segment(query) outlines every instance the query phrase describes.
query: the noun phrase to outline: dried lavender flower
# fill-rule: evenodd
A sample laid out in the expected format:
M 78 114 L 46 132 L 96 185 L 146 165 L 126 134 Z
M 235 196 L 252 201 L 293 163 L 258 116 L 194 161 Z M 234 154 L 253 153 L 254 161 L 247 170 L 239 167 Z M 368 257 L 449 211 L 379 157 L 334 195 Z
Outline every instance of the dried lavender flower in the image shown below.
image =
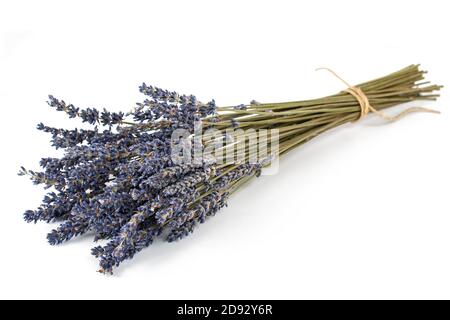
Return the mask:
M 171 242 L 184 238 L 226 205 L 230 195 L 252 177 L 258 177 L 270 160 L 289 151 L 327 130 L 359 118 L 362 106 L 345 91 L 333 96 L 314 100 L 264 104 L 252 100 L 249 105 L 242 104 L 230 107 L 218 107 L 214 100 L 204 104 L 194 96 L 180 94 L 143 83 L 138 89 L 147 97 L 130 112 L 112 112 L 105 109 L 90 108 L 82 109 L 49 95 L 48 106 L 93 126 L 89 129 L 77 129 L 70 130 L 38 124 L 37 130 L 50 134 L 52 146 L 63 151 L 62 157 L 45 157 L 40 160 L 41 172 L 20 167 L 19 175 L 29 177 L 33 183 L 49 189 L 40 206 L 34 210 L 27 210 L 23 216 L 26 222 L 61 222 L 60 226 L 47 235 L 48 243 L 55 245 L 86 233 L 93 234 L 94 241 L 108 240 L 107 245 L 94 247 L 91 252 L 99 261 L 101 273 L 110 273 L 124 261 L 132 258 L 159 237 Z M 172 134 L 179 129 L 185 129 L 194 142 L 199 121 L 202 125 L 201 135 L 215 129 L 219 140 L 227 141 L 228 129 L 276 129 L 280 131 L 279 148 L 255 163 L 250 160 L 251 145 L 244 149 L 244 162 L 230 163 L 220 161 L 225 155 L 211 159 L 206 157 L 191 163 L 179 163 L 174 160 L 172 152 Z M 368 97 L 374 108 L 381 109 L 414 100 L 432 100 L 438 96 L 433 92 L 441 88 L 433 85 L 418 85 L 425 73 L 416 66 L 410 66 L 398 72 L 360 86 L 361 90 L 370 89 Z M 204 152 L 210 147 L 200 136 L 198 151 Z M 190 145 L 192 140 L 185 140 L 184 146 Z M 343 101 L 336 107 L 336 99 Z

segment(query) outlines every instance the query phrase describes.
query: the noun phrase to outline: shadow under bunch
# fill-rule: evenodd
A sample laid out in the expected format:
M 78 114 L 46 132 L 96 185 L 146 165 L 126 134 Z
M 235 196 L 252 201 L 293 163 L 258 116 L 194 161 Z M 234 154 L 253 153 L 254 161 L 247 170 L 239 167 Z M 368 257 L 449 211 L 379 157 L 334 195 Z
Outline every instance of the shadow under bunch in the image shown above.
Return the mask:
M 213 128 L 225 139 L 230 129 L 277 129 L 279 133 L 279 148 L 267 157 L 280 156 L 327 130 L 359 118 L 360 106 L 355 98 L 345 92 L 314 100 L 262 104 L 255 101 L 237 106 L 217 107 L 214 100 L 204 104 L 191 95 L 183 95 L 144 84 L 139 89 L 147 98 L 130 112 L 112 112 L 93 108 L 81 109 L 49 95 L 49 107 L 65 113 L 71 118 L 79 118 L 93 127 L 88 130 L 80 129 L 70 130 L 54 128 L 41 123 L 36 128 L 50 134 L 52 147 L 65 150 L 61 158 L 44 158 L 39 162 L 43 170 L 38 172 L 21 168 L 19 175 L 29 175 L 34 184 L 40 184 L 49 190 L 38 209 L 24 212 L 24 219 L 28 222 L 61 222 L 60 226 L 48 234 L 47 239 L 51 245 L 56 245 L 88 232 L 94 233 L 94 241 L 108 240 L 107 245 L 94 247 L 91 252 L 100 261 L 100 272 L 109 273 L 122 262 L 150 245 L 156 237 L 163 237 L 170 242 L 184 238 L 209 216 L 215 215 L 226 204 L 228 196 L 253 177 L 258 176 L 267 161 L 252 163 L 248 161 L 251 148 L 245 150 L 244 162 L 238 163 L 225 163 L 219 159 L 180 164 L 173 159 L 171 145 L 173 132 L 180 128 L 194 134 L 196 123 L 201 122 L 203 133 Z M 422 82 L 424 72 L 414 65 L 384 77 L 359 85 L 375 109 L 379 110 L 415 100 L 434 100 L 440 87 Z M 248 141 L 245 133 L 234 136 L 237 141 Z M 211 141 L 203 136 L 201 143 L 203 150 Z

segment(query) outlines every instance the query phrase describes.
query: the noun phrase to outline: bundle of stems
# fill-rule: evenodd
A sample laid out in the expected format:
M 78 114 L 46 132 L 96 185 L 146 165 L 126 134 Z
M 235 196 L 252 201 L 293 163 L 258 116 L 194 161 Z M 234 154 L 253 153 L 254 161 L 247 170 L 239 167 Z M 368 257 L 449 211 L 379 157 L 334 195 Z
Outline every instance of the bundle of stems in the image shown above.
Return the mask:
M 79 118 L 95 127 L 91 130 L 65 130 L 39 124 L 37 129 L 52 134 L 52 145 L 65 151 L 61 158 L 43 158 L 40 163 L 44 171 L 38 172 L 22 168 L 18 175 L 29 175 L 34 183 L 51 189 L 37 209 L 25 211 L 24 217 L 27 222 L 63 222 L 60 226 L 47 235 L 50 244 L 55 245 L 89 232 L 94 235 L 94 241 L 107 240 L 106 245 L 92 248 L 92 254 L 100 260 L 100 272 L 109 273 L 120 264 L 151 244 L 156 237 L 163 237 L 169 242 L 181 239 L 190 234 L 198 224 L 217 213 L 226 203 L 229 196 L 254 177 L 258 176 L 263 168 L 279 157 L 326 131 L 359 119 L 364 115 L 361 103 L 355 96 L 345 91 L 319 99 L 274 103 L 259 103 L 254 101 L 246 105 L 217 107 L 214 101 L 202 104 L 193 96 L 183 95 L 143 84 L 139 90 L 149 97 L 129 113 L 102 111 L 93 108 L 81 109 L 49 95 L 49 105 L 59 111 L 67 113 L 70 118 Z M 420 70 L 418 65 L 413 65 L 391 74 L 356 86 L 365 94 L 371 107 L 370 111 L 380 114 L 384 109 L 406 102 L 436 100 L 440 87 L 423 81 L 425 72 Z M 188 142 L 198 139 L 203 153 L 211 147 L 213 151 L 213 162 L 202 158 L 199 163 L 179 163 L 174 156 L 173 135 L 180 128 L 188 131 Z M 267 146 L 263 153 L 257 144 L 248 143 L 252 131 L 268 131 Z M 200 137 L 195 133 L 196 123 L 201 123 Z M 103 132 L 97 128 L 102 125 L 108 127 Z M 222 143 L 231 137 L 232 143 Z M 244 150 L 238 147 L 244 141 Z M 233 161 L 227 161 L 230 153 Z M 257 162 L 251 161 L 256 154 Z
M 259 103 L 254 101 L 247 105 L 221 107 L 217 108 L 219 115 L 203 120 L 206 127 L 212 126 L 218 130 L 225 136 L 227 131 L 231 126 L 235 129 L 264 129 L 268 130 L 277 129 L 279 133 L 279 147 L 275 154 L 269 154 L 273 157 L 282 155 L 324 132 L 349 122 L 355 122 L 361 119 L 361 106 L 357 99 L 345 90 L 337 94 L 317 99 L 276 103 Z M 374 109 L 380 111 L 387 108 L 414 101 L 435 101 L 439 96 L 436 92 L 440 90 L 442 86 L 434 85 L 424 81 L 424 76 L 427 72 L 419 69 L 419 65 L 412 65 L 383 77 L 374 80 L 359 84 L 355 86 L 363 91 Z M 417 107 L 413 107 L 402 112 L 396 119 L 400 118 L 412 111 L 439 113 L 438 111 Z M 247 134 L 243 133 L 235 137 L 237 145 L 241 140 L 248 141 Z M 231 187 L 232 192 L 242 185 L 241 181 L 238 181 Z M 237 164 L 230 164 L 222 166 L 231 171 Z M 248 181 L 250 177 L 243 177 L 242 180 Z M 248 153 L 252 150 L 246 150 L 248 159 Z M 228 147 L 234 148 L 233 144 Z

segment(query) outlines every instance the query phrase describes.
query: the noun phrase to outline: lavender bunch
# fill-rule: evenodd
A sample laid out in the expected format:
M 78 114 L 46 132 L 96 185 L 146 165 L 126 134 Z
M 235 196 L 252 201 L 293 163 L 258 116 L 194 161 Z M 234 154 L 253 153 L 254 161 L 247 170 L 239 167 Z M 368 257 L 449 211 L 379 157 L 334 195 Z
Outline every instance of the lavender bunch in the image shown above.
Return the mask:
M 327 130 L 357 119 L 361 112 L 359 102 L 346 92 L 315 100 L 263 104 L 256 102 L 227 107 L 218 107 L 214 100 L 204 104 L 192 95 L 184 95 L 143 84 L 138 89 L 147 97 L 130 112 L 113 112 L 91 108 L 81 109 L 51 96 L 48 101 L 50 107 L 67 114 L 69 118 L 78 118 L 92 126 L 90 130 L 78 129 L 70 130 L 51 127 L 40 123 L 36 129 L 50 134 L 52 146 L 65 152 L 61 158 L 44 158 L 40 161 L 41 171 L 28 170 L 22 167 L 18 175 L 28 175 L 33 183 L 44 186 L 48 191 L 39 207 L 23 214 L 26 222 L 59 222 L 60 226 L 46 235 L 50 245 L 56 245 L 88 232 L 92 234 L 95 242 L 102 240 L 107 244 L 94 247 L 91 252 L 99 261 L 101 273 L 110 273 L 123 262 L 150 245 L 159 236 L 170 242 L 181 239 L 192 233 L 196 226 L 203 223 L 225 206 L 230 195 L 252 178 L 260 175 L 262 168 L 274 158 L 282 155 Z M 433 92 L 441 87 L 420 82 L 424 73 L 415 66 L 411 66 L 390 75 L 358 85 L 366 94 L 373 107 L 379 110 L 414 100 L 432 100 L 439 96 Z M 258 153 L 258 161 L 250 161 L 255 148 L 251 145 L 244 147 L 241 161 L 226 163 L 224 153 L 216 153 L 212 160 L 204 157 L 197 161 L 179 163 L 174 155 L 173 134 L 182 129 L 189 133 L 183 143 L 196 146 L 201 153 L 231 137 L 229 129 L 241 129 L 233 137 L 235 142 L 246 141 L 250 138 L 245 130 L 276 130 L 279 134 L 277 143 L 278 147 L 262 157 Z M 214 150 L 230 151 L 233 156 L 239 152 L 235 144 L 222 144 Z M 202 125 L 200 139 L 196 133 L 198 122 Z

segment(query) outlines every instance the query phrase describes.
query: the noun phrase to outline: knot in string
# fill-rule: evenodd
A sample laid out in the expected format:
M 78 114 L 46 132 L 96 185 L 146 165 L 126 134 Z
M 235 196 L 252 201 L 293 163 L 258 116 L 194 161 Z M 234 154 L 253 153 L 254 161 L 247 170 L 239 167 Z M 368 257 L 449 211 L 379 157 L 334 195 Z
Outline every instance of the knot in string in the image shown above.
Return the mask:
M 385 121 L 392 122 L 396 121 L 410 113 L 417 112 L 421 112 L 434 113 L 439 114 L 440 112 L 435 110 L 421 107 L 412 107 L 405 110 L 393 116 L 388 115 L 383 112 L 376 109 L 371 105 L 368 98 L 362 89 L 351 85 L 341 77 L 337 73 L 332 70 L 328 68 L 319 68 L 315 71 L 322 70 L 326 70 L 332 74 L 338 79 L 342 81 L 348 88 L 343 91 L 352 95 L 357 101 L 360 107 L 360 113 L 359 118 L 354 121 L 357 121 L 363 118 L 370 112 L 372 112 L 385 120 Z

